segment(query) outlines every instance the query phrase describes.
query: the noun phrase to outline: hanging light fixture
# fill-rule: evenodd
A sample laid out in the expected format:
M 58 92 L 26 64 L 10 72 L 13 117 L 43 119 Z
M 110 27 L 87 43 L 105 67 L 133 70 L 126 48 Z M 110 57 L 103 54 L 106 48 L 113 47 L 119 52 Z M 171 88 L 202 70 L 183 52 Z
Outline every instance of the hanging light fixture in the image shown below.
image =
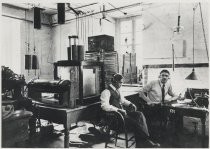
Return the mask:
M 198 80 L 198 79 L 195 73 L 194 64 L 194 31 L 195 17 L 195 11 L 197 6 L 196 4 L 196 7 L 193 8 L 193 66 L 192 73 L 185 78 L 185 79 L 190 80 Z
M 181 36 L 182 38 L 183 34 L 184 27 L 180 25 L 180 21 L 181 17 L 180 12 L 180 2 L 179 0 L 178 14 L 178 21 L 177 26 L 174 26 L 173 29 L 173 36 Z

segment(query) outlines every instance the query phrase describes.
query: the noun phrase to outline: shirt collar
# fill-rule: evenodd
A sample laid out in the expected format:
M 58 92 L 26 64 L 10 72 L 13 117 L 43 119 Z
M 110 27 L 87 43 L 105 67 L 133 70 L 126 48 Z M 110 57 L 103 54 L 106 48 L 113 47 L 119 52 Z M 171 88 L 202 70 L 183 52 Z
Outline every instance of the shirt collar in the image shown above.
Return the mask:
M 163 84 L 159 79 L 159 83 L 162 88 Z M 166 81 L 165 85 L 165 87 L 167 83 Z

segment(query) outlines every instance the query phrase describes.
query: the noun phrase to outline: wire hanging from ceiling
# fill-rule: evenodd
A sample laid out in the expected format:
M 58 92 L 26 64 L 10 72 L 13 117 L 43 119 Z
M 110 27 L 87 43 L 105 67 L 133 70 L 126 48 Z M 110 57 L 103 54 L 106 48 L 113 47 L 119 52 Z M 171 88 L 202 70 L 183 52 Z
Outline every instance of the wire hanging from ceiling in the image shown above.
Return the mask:
M 208 60 L 209 62 L 209 57 L 207 43 L 205 33 L 203 19 L 201 5 L 201 4 L 199 1 L 200 13 L 201 17 L 202 27 L 204 39 L 206 50 Z
M 194 64 L 194 54 L 195 48 L 194 47 L 195 41 L 194 37 L 195 39 L 194 31 L 195 33 L 195 11 L 197 7 L 196 5 L 193 9 L 193 67 L 192 72 L 184 79 L 191 80 L 198 80 L 198 79 L 195 73 Z
M 25 10 L 25 38 L 26 36 L 25 42 L 25 46 L 26 44 L 25 49 L 26 54 L 28 51 L 28 39 L 27 28 L 26 15 L 26 8 Z
M 50 46 L 47 57 L 47 63 L 53 64 L 53 62 L 49 61 L 50 54 L 54 53 L 52 52 L 53 44 L 53 36 L 50 36 L 50 42 L 51 40 L 50 45 Z M 50 28 L 49 35 L 51 33 L 53 29 L 52 28 L 51 26 Z

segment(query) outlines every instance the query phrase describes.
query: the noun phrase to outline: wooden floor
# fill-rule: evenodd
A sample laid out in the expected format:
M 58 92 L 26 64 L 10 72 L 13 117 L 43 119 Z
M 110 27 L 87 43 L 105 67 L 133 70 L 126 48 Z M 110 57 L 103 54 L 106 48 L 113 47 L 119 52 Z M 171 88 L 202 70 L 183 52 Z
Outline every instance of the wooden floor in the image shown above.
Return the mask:
M 201 132 L 199 124 L 196 132 L 190 120 L 185 120 L 184 123 L 184 127 L 183 132 L 178 134 L 179 135 L 174 135 L 173 128 L 169 126 L 165 132 L 160 136 L 160 132 L 158 128 L 159 127 L 153 126 L 152 133 L 153 131 L 153 133 L 152 137 L 155 142 L 159 142 L 161 144 L 161 148 L 201 148 Z M 87 123 L 83 122 L 79 122 L 76 128 L 72 129 L 70 132 L 70 148 L 104 148 L 105 142 L 104 144 L 105 138 L 100 132 L 98 127 L 94 128 L 92 124 Z M 52 133 L 51 133 L 44 129 L 38 132 L 35 136 L 24 142 L 20 143 L 16 146 L 13 147 L 30 148 L 63 148 L 64 144 L 64 140 L 63 127 L 62 125 L 54 125 L 54 130 L 56 130 Z M 207 135 L 205 139 L 206 141 L 205 147 L 208 148 L 209 146 L 208 127 L 207 129 Z M 122 147 L 124 146 L 124 142 L 123 141 L 119 141 L 117 145 Z M 110 141 L 110 146 L 114 146 L 114 143 Z

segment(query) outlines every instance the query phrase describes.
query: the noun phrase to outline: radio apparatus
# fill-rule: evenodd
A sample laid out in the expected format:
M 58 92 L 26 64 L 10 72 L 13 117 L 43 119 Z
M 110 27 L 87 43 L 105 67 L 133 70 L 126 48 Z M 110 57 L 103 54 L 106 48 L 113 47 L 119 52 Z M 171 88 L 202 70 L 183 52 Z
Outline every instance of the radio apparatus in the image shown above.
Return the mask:
M 187 88 L 187 90 L 185 94 L 185 98 L 189 99 L 193 99 L 198 105 L 199 106 L 208 108 L 209 102 L 209 89 L 204 89 L 206 88 L 201 89 L 197 88 Z
M 68 80 L 55 80 L 51 81 L 45 80 L 37 79 L 28 83 L 28 97 L 31 98 L 36 101 L 51 105 L 62 107 L 70 107 L 70 94 L 71 82 Z

